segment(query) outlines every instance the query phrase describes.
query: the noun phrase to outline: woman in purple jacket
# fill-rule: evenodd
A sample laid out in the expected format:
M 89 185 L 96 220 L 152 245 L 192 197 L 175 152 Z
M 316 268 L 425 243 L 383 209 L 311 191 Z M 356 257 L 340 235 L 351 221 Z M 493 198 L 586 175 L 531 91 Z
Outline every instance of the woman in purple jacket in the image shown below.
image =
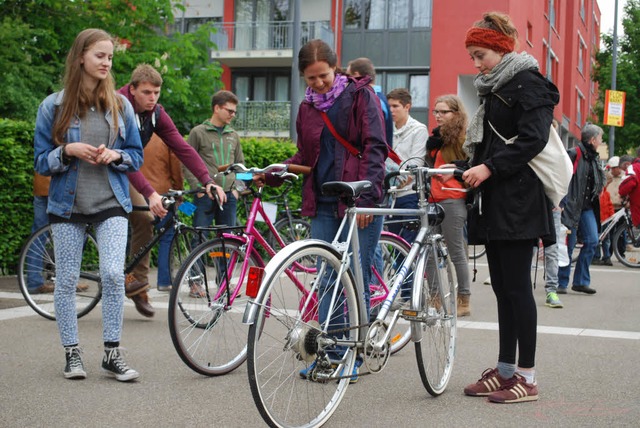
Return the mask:
M 337 56 L 330 46 L 321 40 L 312 40 L 303 46 L 298 54 L 299 69 L 308 86 L 304 100 L 299 109 L 296 123 L 298 152 L 284 163 L 299 164 L 312 167 L 312 173 L 304 178 L 302 194 L 302 214 L 311 218 L 311 238 L 332 242 L 345 213 L 345 207 L 336 198 L 322 195 L 321 188 L 323 183 L 331 181 L 348 181 L 369 180 L 373 185 L 373 190 L 359 198 L 356 204 L 361 207 L 372 207 L 382 199 L 383 194 L 382 185 L 385 173 L 384 162 L 387 156 L 387 145 L 385 141 L 385 126 L 381 109 L 368 77 L 355 80 L 341 73 L 337 66 Z M 382 228 L 383 218 L 369 215 L 357 215 L 362 266 L 371 266 L 375 250 Z M 337 134 L 345 139 L 361 153 L 360 157 L 352 155 L 334 136 L 324 123 L 321 113 L 325 111 Z M 320 299 L 320 324 L 327 317 L 328 303 Z M 364 284 L 369 284 L 370 270 L 363 269 Z M 369 286 L 364 288 L 368 312 L 369 306 Z M 307 369 L 300 374 L 306 375 Z

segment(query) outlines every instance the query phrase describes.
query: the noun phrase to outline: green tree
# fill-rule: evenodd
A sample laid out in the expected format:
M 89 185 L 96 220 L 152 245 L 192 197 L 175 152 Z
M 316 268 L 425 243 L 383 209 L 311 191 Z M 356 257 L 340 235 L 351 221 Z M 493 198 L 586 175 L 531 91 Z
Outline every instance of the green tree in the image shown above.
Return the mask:
M 86 28 L 102 28 L 116 37 L 119 43 L 114 57 L 113 74 L 119 87 L 126 84 L 133 69 L 140 63 L 150 63 L 162 73 L 164 81 L 161 103 L 165 106 L 182 132 L 186 132 L 195 124 L 199 123 L 210 114 L 210 95 L 220 87 L 221 68 L 210 60 L 210 51 L 215 48 L 210 38 L 211 26 L 203 25 L 195 33 L 183 34 L 171 32 L 175 10 L 182 10 L 182 3 L 169 0 L 94 0 L 90 2 L 61 0 L 0 0 L 0 36 L 6 46 L 0 52 L 0 69 L 4 71 L 0 76 L 0 117 L 24 120 L 34 120 L 39 102 L 48 94 L 60 88 L 66 54 L 78 32 Z
M 624 123 L 623 127 L 615 128 L 615 154 L 619 155 L 630 152 L 635 153 L 635 149 L 640 143 L 640 73 L 638 69 L 640 62 L 640 0 L 628 0 L 625 6 L 622 21 L 624 33 L 618 40 L 619 47 L 617 61 L 616 84 L 616 90 L 626 92 L 626 101 Z M 612 54 L 613 37 L 610 33 L 602 35 L 603 49 L 596 54 L 596 66 L 594 70 L 594 80 L 598 83 L 600 91 L 599 101 L 596 106 L 596 113 L 599 119 L 603 117 L 605 91 L 611 88 Z M 605 127 L 605 137 L 608 137 L 607 127 Z

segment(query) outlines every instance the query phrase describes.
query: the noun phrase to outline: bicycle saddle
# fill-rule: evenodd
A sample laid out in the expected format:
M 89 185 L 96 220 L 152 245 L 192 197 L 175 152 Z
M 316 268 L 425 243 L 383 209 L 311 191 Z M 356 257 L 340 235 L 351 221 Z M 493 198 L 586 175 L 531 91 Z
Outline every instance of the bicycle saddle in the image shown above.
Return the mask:
M 322 185 L 322 193 L 326 196 L 336 196 L 345 201 L 354 201 L 363 193 L 369 191 L 372 187 L 372 182 L 365 180 L 362 181 L 350 182 L 335 181 L 327 182 Z

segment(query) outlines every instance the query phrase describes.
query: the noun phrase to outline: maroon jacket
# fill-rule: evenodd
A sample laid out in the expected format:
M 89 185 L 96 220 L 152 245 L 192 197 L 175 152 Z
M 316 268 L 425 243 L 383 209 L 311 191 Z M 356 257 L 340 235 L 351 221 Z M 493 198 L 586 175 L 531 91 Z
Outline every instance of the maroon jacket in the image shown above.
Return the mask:
M 633 174 L 627 173 L 627 175 L 621 183 L 619 187 L 619 193 L 621 197 L 629 196 L 632 219 L 634 225 L 636 226 L 640 225 L 640 158 L 637 158 L 628 168 L 633 170 Z
M 349 78 L 349 85 L 335 102 L 338 106 L 333 106 L 343 112 L 333 125 L 337 132 L 361 152 L 361 159 L 352 155 L 332 136 L 335 146 L 335 180 L 346 181 L 369 180 L 373 185 L 373 191 L 361 196 L 357 202 L 358 207 L 372 207 L 382 199 L 383 193 L 382 186 L 385 172 L 384 163 L 388 153 L 388 147 L 385 141 L 385 125 L 379 102 L 371 86 L 369 78 L 355 79 Z M 325 126 L 319 111 L 309 102 L 303 101 L 299 109 L 296 123 L 298 152 L 284 163 L 300 164 L 314 168 L 319 160 L 321 134 Z M 302 192 L 302 216 L 316 216 L 316 196 L 321 190 L 315 188 L 314 171 L 310 175 L 304 177 Z M 341 204 L 339 208 L 339 215 L 343 216 L 346 207 Z
M 159 108 L 159 114 L 152 131 L 155 132 L 178 158 L 194 175 L 203 185 L 212 180 L 206 166 L 199 155 L 192 146 L 187 143 L 177 129 L 171 118 L 166 112 L 162 106 L 158 104 Z M 155 191 L 140 170 L 128 174 L 128 178 L 135 189 L 147 198 Z M 140 123 L 151 124 L 155 111 L 135 112 L 140 119 Z M 135 108 L 135 101 L 129 90 L 129 83 L 117 91 L 126 97 Z M 149 141 L 143 141 L 143 147 Z

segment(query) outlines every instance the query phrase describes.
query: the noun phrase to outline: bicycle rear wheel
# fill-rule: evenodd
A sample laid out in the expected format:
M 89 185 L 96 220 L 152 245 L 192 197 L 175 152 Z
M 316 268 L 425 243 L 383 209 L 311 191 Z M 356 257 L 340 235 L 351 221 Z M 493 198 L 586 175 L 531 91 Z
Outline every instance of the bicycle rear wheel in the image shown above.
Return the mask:
M 618 227 L 613 235 L 611 244 L 613 252 L 618 260 L 625 266 L 632 268 L 640 268 L 640 237 L 636 236 L 632 227 L 626 224 L 622 227 Z
M 276 255 L 267 265 L 259 294 L 253 303 L 248 305 L 247 312 L 255 314 L 250 319 L 248 347 L 248 373 L 252 396 L 263 419 L 272 427 L 302 427 L 319 426 L 326 422 L 336 409 L 347 390 L 356 359 L 355 345 L 359 336 L 358 326 L 359 306 L 358 297 L 350 271 L 338 276 L 341 264 L 340 255 L 328 244 L 314 239 L 291 244 Z M 318 317 L 320 300 L 326 305 L 324 314 L 331 314 L 333 325 L 327 326 L 325 316 Z M 317 262 L 313 268 L 304 267 L 310 258 Z
M 169 330 L 176 351 L 186 365 L 198 373 L 208 376 L 214 376 L 226 374 L 237 368 L 246 360 L 247 334 L 247 326 L 242 323 L 243 311 L 247 301 L 246 290 L 247 273 L 250 266 L 262 266 L 262 261 L 255 254 L 245 255 L 244 243 L 236 239 L 225 239 L 217 238 L 200 245 L 191 253 L 176 276 L 169 300 Z M 228 283 L 225 277 L 225 268 L 229 279 Z
M 382 251 L 383 271 L 381 276 L 386 285 L 390 287 L 393 283 L 398 272 L 410 250 L 410 246 L 403 240 L 392 234 L 383 233 L 379 240 L 379 246 Z M 390 336 L 390 353 L 393 354 L 404 348 L 409 342 L 411 338 L 411 328 L 410 323 L 399 317 Z M 415 270 L 410 269 L 405 280 L 406 285 L 412 283 Z M 372 314 L 376 309 L 375 300 L 372 295 Z M 376 279 L 375 271 L 373 273 L 372 280 Z M 402 297 L 399 291 L 397 299 Z M 376 303 L 381 304 L 384 300 Z
M 19 260 L 18 279 L 20 289 L 28 305 L 37 313 L 45 318 L 52 320 L 56 320 L 53 291 L 55 284 L 56 266 L 54 254 L 53 241 L 50 225 L 46 225 L 35 232 L 29 237 L 22 249 Z M 99 275 L 99 267 L 98 248 L 94 237 L 91 233 L 87 233 L 87 238 L 84 245 L 79 282 L 77 286 L 76 299 L 77 318 L 79 318 L 87 314 L 97 305 L 101 298 L 101 283 Z
M 417 278 L 424 278 L 421 295 L 416 305 L 412 302 L 412 308 L 419 308 L 419 320 L 413 322 L 413 329 L 414 339 L 419 340 L 415 344 L 417 363 L 423 385 L 432 396 L 437 396 L 443 393 L 451 377 L 455 354 L 456 334 L 456 309 L 457 287 L 453 279 L 452 264 L 446 253 L 446 248 L 441 241 L 435 250 L 438 254 L 434 256 L 434 249 L 432 245 L 427 246 L 427 256 L 418 263 L 417 274 L 422 274 Z M 431 275 L 432 279 L 428 280 L 424 272 Z

